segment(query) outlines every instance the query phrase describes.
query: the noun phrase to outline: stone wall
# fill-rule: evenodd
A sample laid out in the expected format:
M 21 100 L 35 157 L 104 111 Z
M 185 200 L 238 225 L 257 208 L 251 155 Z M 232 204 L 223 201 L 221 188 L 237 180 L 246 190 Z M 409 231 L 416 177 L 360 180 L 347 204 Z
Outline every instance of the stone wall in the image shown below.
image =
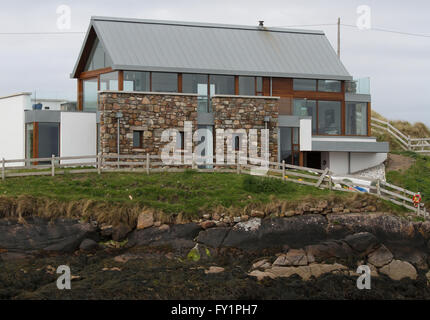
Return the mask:
M 212 98 L 212 106 L 214 113 L 214 129 L 245 129 L 249 135 L 249 129 L 265 129 L 265 124 L 264 120 L 266 116 L 270 116 L 272 120 L 268 123 L 269 135 L 269 143 L 270 161 L 278 162 L 278 119 L 279 99 L 271 97 L 254 97 L 232 96 L 216 96 Z M 260 138 L 258 138 L 258 146 L 260 146 Z
M 122 111 L 123 115 L 120 127 L 120 153 L 129 155 L 138 154 L 146 154 L 159 155 L 166 142 L 161 142 L 161 135 L 164 129 L 176 129 L 183 131 L 184 125 L 184 121 L 192 121 L 194 130 L 197 128 L 197 95 L 189 94 L 178 94 L 136 93 L 101 92 L 99 96 L 101 152 L 105 154 L 117 154 L 117 125 L 116 112 Z M 133 130 L 140 130 L 144 131 L 143 149 L 133 148 Z

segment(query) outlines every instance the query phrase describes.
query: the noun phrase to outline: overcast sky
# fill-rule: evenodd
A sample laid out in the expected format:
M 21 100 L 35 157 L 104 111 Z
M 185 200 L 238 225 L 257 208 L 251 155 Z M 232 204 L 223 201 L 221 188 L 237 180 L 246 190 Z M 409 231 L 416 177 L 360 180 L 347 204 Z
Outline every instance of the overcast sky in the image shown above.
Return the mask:
M 249 1 L 163 0 L 154 1 L 136 0 L 85 0 L 47 0 L 41 1 L 19 0 L 10 1 L 0 0 L 0 96 L 24 91 L 37 92 L 38 96 L 63 97 L 76 99 L 76 81 L 69 76 L 73 68 L 85 34 L 39 35 L 4 35 L 9 32 L 57 32 L 57 8 L 61 5 L 69 5 L 71 10 L 71 32 L 87 31 L 91 16 L 108 16 L 237 24 L 256 25 L 259 20 L 264 20 L 266 26 L 284 26 L 334 24 L 339 16 L 344 24 L 357 25 L 357 6 L 368 5 L 371 9 L 372 30 L 361 30 L 349 27 L 342 27 L 341 58 L 348 71 L 355 77 L 371 77 L 372 108 L 389 118 L 424 122 L 430 126 L 430 1 L 423 0 L 397 1 L 374 0 L 360 1 L 349 0 L 337 1 L 279 0 Z M 309 29 L 324 30 L 335 50 L 337 45 L 336 26 L 309 27 Z M 376 31 L 377 28 L 427 35 L 429 37 L 421 37 Z

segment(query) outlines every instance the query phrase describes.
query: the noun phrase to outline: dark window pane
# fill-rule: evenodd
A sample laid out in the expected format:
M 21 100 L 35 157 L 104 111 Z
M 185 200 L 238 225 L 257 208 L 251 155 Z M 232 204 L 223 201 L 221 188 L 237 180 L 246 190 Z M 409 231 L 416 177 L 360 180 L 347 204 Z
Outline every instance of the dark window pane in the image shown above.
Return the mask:
M 38 123 L 38 156 L 40 158 L 48 158 L 53 155 L 58 156 L 59 154 L 59 123 Z
M 123 90 L 126 91 L 149 92 L 150 90 L 150 73 L 148 72 L 142 72 L 124 71 L 124 81 Z
M 333 80 L 318 80 L 318 91 L 325 92 L 341 92 L 341 81 Z
M 86 80 L 83 81 L 83 111 L 97 111 L 98 105 L 97 107 L 98 101 L 97 100 L 98 84 L 98 80 L 99 79 L 95 78 L 94 79 L 90 79 Z
M 348 102 L 346 105 L 346 135 L 367 135 L 367 121 L 368 123 L 367 114 L 367 103 Z
M 313 134 L 316 134 L 317 128 L 316 124 L 317 126 L 316 102 L 315 100 L 295 99 L 294 98 L 293 105 L 293 115 L 298 116 L 304 117 L 308 116 L 312 117 L 312 124 Z
M 219 94 L 234 95 L 235 93 L 235 80 L 234 76 L 212 75 L 210 75 L 211 93 L 211 95 L 215 94 Z
M 292 128 L 282 127 L 280 129 L 280 152 L 281 156 L 280 160 L 283 161 L 284 159 L 287 164 L 291 164 L 292 162 Z
M 293 89 L 296 91 L 316 91 L 316 84 L 317 84 L 316 80 L 310 79 L 294 79 L 293 82 Z
M 152 72 L 152 91 L 155 92 L 177 92 L 178 90 L 178 75 L 175 73 L 168 73 Z
M 98 39 L 96 37 L 93 47 L 91 51 L 86 65 L 84 71 L 87 71 L 100 69 L 111 66 L 112 62 L 109 57 L 104 50 L 104 49 L 102 45 Z
M 256 91 L 257 95 L 263 95 L 263 78 L 261 77 L 256 77 Z
M 318 134 L 337 135 L 341 135 L 341 102 L 335 101 L 318 101 Z
M 255 94 L 255 77 L 239 76 L 239 95 L 249 95 L 254 96 Z
M 33 130 L 34 126 L 32 123 L 26 125 L 26 158 L 33 158 Z
M 114 91 L 118 90 L 118 72 L 112 72 L 108 73 L 102 74 L 100 76 L 100 90 L 109 90 Z
M 142 148 L 143 146 L 143 131 L 133 131 L 133 147 L 136 148 Z

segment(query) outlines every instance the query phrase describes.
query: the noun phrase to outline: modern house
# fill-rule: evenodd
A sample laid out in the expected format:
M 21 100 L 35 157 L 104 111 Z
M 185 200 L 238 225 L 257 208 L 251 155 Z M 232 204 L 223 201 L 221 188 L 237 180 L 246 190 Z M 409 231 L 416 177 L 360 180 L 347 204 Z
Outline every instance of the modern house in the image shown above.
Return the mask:
M 39 99 L 36 101 L 31 98 L 31 93 L 25 92 L 11 95 L 0 97 L 0 146 L 0 158 L 10 159 L 49 158 L 53 155 L 66 157 L 71 156 L 96 155 L 96 114 L 92 112 L 73 112 L 57 110 L 66 100 Z M 51 109 L 42 108 L 46 103 Z M 12 165 L 24 165 L 24 163 L 16 163 Z M 73 163 L 73 160 L 62 161 Z
M 71 77 L 77 79 L 77 110 L 84 114 L 93 114 L 97 123 L 97 142 L 91 140 L 99 153 L 110 154 L 159 154 L 165 143 L 161 141 L 162 130 L 175 128 L 183 132 L 184 121 L 191 121 L 194 129 L 207 128 L 214 136 L 217 129 L 270 129 L 269 145 L 270 160 L 323 169 L 328 167 L 336 174 L 360 173 L 365 174 L 380 173 L 389 150 L 388 143 L 378 142 L 372 137 L 370 124 L 371 98 L 368 83 L 354 80 L 343 65 L 323 32 L 303 30 L 217 24 L 93 17 Z M 26 135 L 31 136 L 32 126 L 27 124 Z M 241 138 L 239 134 L 233 141 L 237 148 Z M 81 134 L 80 129 L 74 128 L 75 134 Z M 39 119 L 33 118 L 30 123 L 36 123 Z M 179 139 L 181 149 L 184 143 Z

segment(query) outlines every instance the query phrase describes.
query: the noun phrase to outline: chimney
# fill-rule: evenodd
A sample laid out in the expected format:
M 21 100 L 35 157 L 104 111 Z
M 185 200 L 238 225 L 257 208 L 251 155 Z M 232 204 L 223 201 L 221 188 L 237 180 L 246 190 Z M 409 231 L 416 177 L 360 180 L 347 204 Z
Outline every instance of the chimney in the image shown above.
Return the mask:
M 259 21 L 259 28 L 264 28 L 264 21 Z

